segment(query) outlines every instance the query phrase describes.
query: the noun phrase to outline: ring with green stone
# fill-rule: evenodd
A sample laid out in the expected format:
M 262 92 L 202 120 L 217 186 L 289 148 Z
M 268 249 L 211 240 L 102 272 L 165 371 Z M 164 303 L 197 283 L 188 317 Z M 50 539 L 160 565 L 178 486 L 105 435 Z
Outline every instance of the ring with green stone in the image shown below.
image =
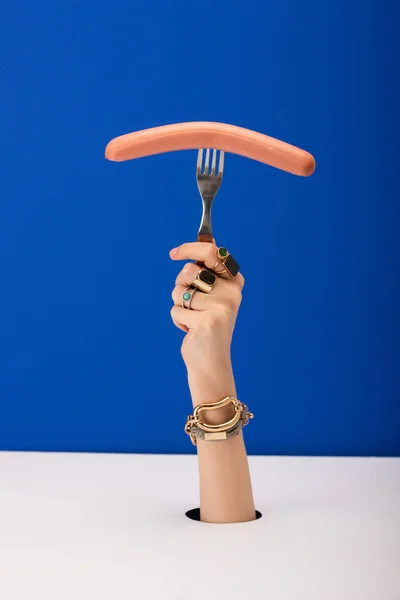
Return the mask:
M 197 290 L 196 288 L 192 286 L 188 286 L 182 296 L 182 307 L 188 309 L 190 309 L 190 305 L 193 298 L 194 294 Z
M 238 274 L 240 267 L 239 265 L 233 257 L 228 251 L 225 247 L 219 247 L 217 253 L 217 260 L 224 268 L 221 272 L 216 271 L 217 274 L 221 274 L 227 272 L 232 279 Z

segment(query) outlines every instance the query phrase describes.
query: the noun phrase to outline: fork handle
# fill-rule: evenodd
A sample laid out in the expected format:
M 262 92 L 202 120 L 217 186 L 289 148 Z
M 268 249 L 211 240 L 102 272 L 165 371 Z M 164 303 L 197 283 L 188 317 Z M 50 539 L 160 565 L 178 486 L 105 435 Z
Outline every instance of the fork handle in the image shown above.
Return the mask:
M 200 242 L 206 242 L 213 243 L 213 238 L 212 234 L 208 233 L 199 233 L 197 237 L 197 241 Z M 204 262 L 200 261 L 196 261 L 196 264 L 199 266 L 204 268 L 205 266 Z
M 197 237 L 197 241 L 200 242 L 207 242 L 212 243 L 213 241 L 213 237 L 211 233 L 199 233 Z

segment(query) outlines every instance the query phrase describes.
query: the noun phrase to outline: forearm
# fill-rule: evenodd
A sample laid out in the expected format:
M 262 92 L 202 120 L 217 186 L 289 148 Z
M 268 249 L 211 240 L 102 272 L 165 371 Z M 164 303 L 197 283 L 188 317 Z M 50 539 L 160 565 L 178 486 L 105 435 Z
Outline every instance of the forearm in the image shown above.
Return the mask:
M 198 452 L 200 484 L 200 502 L 201 520 L 216 523 L 223 523 L 249 521 L 255 519 L 255 510 L 253 498 L 247 457 L 242 432 L 229 440 L 213 442 L 198 440 L 197 444 Z M 203 403 L 214 403 L 229 395 L 237 396 L 231 364 L 230 363 L 219 368 L 214 372 L 200 370 L 196 368 L 188 370 L 188 380 L 193 406 Z M 216 423 L 225 421 L 232 417 L 232 410 L 230 406 L 210 412 L 205 415 L 205 420 L 210 423 Z

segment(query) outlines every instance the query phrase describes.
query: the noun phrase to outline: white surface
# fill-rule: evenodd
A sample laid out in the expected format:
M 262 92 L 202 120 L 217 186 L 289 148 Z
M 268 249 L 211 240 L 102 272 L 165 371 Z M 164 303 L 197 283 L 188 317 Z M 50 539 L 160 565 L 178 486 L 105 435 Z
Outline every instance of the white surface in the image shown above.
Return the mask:
M 250 457 L 257 508 L 263 512 L 263 518 L 251 523 L 232 525 L 213 525 L 191 521 L 184 516 L 184 511 L 197 506 L 197 465 L 195 456 L 164 456 L 68 454 L 0 453 L 0 600 L 82 600 L 221 600 L 287 600 L 400 600 L 400 459 L 358 459 Z

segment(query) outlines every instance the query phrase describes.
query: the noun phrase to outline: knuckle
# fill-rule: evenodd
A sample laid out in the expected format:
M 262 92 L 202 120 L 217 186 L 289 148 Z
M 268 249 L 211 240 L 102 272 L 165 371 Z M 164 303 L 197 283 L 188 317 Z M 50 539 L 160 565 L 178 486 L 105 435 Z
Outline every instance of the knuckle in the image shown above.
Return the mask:
M 232 318 L 232 313 L 233 315 L 236 311 L 231 307 L 224 307 L 221 312 L 221 321 L 226 322 L 231 320 Z
M 242 293 L 240 289 L 236 287 L 235 290 L 234 298 L 235 300 L 235 306 L 238 307 L 239 307 L 242 301 Z
M 235 311 L 237 311 L 241 303 L 242 299 L 242 294 L 240 290 L 235 286 L 234 288 L 231 288 L 229 295 L 226 299 L 225 303 L 224 303 L 228 310 Z
M 186 263 L 183 267 L 181 273 L 182 277 L 185 281 L 189 279 L 191 275 L 191 271 L 192 263 Z
M 207 330 L 211 330 L 216 328 L 220 326 L 225 320 L 225 316 L 224 309 L 220 310 L 216 310 L 209 314 L 207 319 L 205 323 Z
M 187 268 L 186 279 L 191 282 L 195 279 L 199 270 L 199 266 L 193 263 L 188 263 Z
M 207 315 L 207 317 L 203 317 L 200 322 L 199 327 L 202 332 L 205 336 L 209 336 L 211 333 L 215 333 L 216 323 L 214 317 L 210 315 Z

